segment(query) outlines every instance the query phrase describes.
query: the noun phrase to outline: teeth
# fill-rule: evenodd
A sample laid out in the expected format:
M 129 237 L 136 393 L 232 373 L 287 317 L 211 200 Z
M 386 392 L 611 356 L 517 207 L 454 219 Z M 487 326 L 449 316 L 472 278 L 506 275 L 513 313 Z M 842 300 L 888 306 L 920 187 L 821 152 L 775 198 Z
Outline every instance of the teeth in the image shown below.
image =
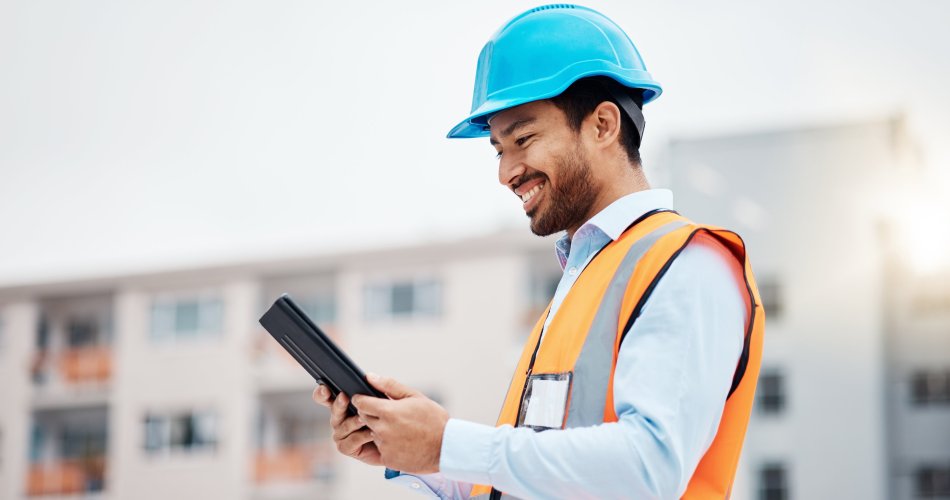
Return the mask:
M 538 193 L 544 185 L 543 183 L 536 186 L 524 194 L 522 196 L 523 203 L 526 203 Z

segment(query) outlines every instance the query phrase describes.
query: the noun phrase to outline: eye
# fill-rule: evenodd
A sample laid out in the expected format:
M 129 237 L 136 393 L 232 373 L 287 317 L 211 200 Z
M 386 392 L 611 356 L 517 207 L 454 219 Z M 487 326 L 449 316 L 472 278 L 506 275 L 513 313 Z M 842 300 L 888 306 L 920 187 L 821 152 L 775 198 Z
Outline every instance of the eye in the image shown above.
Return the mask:
M 518 138 L 515 142 L 515 143 L 518 147 L 523 146 L 526 142 L 528 140 L 534 136 L 534 134 L 529 134 Z
M 497 160 L 500 160 L 502 156 L 502 152 L 499 151 L 495 156 L 496 161 Z

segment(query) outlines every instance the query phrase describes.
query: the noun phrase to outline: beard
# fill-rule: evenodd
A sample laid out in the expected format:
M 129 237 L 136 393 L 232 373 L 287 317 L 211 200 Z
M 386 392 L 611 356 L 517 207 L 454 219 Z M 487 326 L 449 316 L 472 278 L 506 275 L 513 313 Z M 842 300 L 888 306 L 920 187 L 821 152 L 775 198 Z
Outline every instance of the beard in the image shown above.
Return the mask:
M 590 164 L 583 152 L 576 148 L 571 152 L 557 159 L 556 163 L 559 181 L 557 186 L 552 186 L 549 178 L 546 182 L 546 199 L 527 214 L 531 220 L 530 225 L 531 231 L 537 236 L 547 236 L 571 227 L 578 227 L 585 222 L 594 203 L 596 190 L 592 180 Z M 541 208 L 546 203 L 546 209 Z

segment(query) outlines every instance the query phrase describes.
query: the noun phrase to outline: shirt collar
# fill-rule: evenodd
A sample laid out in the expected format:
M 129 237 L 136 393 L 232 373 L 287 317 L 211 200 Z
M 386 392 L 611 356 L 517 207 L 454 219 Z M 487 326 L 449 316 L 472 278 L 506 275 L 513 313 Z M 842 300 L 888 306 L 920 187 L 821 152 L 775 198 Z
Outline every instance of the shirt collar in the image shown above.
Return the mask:
M 632 223 L 645 214 L 656 209 L 673 209 L 673 196 L 671 191 L 667 189 L 650 189 L 632 193 L 619 198 L 595 215 L 581 226 L 575 234 L 575 238 L 582 238 L 586 235 L 596 230 L 608 236 L 612 240 L 618 239 L 621 235 Z M 563 268 L 567 260 L 572 242 L 566 233 L 557 240 L 555 245 L 558 258 Z

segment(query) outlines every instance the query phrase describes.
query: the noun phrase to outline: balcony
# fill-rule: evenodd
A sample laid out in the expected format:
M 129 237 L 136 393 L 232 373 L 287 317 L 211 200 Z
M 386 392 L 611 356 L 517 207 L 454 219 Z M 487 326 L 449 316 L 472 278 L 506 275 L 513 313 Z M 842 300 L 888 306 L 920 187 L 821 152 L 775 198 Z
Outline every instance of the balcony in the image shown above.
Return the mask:
M 32 377 L 36 390 L 33 395 L 35 408 L 66 408 L 77 405 L 84 406 L 102 404 L 108 402 L 108 390 L 113 368 L 112 348 L 105 346 L 89 346 L 68 349 L 55 353 L 41 351 L 35 354 L 31 367 Z
M 254 482 L 262 487 L 281 486 L 317 486 L 332 483 L 335 473 L 334 465 L 335 449 L 327 437 L 330 433 L 328 411 L 312 402 L 310 389 L 263 393 L 258 400 L 258 411 L 257 450 L 251 462 L 251 475 Z
M 65 460 L 59 462 L 38 464 L 31 464 L 28 470 L 26 487 L 28 496 L 63 495 L 86 493 L 103 491 L 105 483 L 105 467 L 106 461 L 104 456 L 94 456 L 83 459 Z
M 112 363 L 111 349 L 107 347 L 87 347 L 85 348 L 72 349 L 62 353 L 59 360 L 59 368 L 65 380 L 70 383 L 103 383 L 111 377 Z
M 112 306 L 110 297 L 94 296 L 90 297 L 74 297 L 46 300 L 41 303 L 41 319 L 37 329 L 36 348 L 31 365 L 32 379 L 37 390 L 35 394 L 37 398 L 54 401 L 66 397 L 97 395 L 101 401 L 112 375 Z
M 106 346 L 92 346 L 69 349 L 53 355 L 46 351 L 41 351 L 35 354 L 32 369 L 33 380 L 40 386 L 54 381 L 70 384 L 104 384 L 109 381 L 112 371 L 112 353 L 110 348 Z
M 106 457 L 108 426 L 108 408 L 104 406 L 86 408 L 54 409 L 37 410 L 32 413 L 29 454 L 29 465 L 26 471 L 26 492 L 27 496 L 68 495 L 101 492 L 106 488 Z
M 320 445 L 305 445 L 291 446 L 272 451 L 260 451 L 255 458 L 253 469 L 254 481 L 258 483 L 291 482 L 299 482 L 315 480 L 328 481 L 333 477 L 332 448 L 328 442 Z

